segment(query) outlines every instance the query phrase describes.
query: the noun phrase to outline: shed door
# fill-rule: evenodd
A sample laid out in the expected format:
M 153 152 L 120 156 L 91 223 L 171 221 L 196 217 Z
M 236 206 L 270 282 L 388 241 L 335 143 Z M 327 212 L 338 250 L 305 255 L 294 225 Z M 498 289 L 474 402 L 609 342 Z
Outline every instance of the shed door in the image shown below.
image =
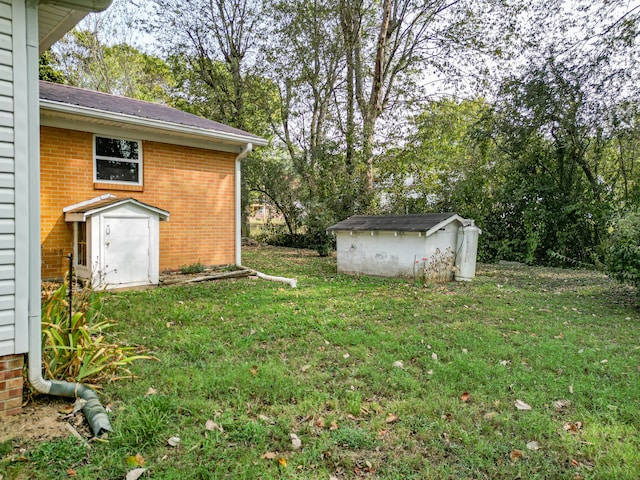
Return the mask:
M 109 285 L 140 283 L 150 283 L 150 218 L 140 217 L 105 217 L 103 234 L 104 238 L 104 269 L 105 273 L 104 284 Z

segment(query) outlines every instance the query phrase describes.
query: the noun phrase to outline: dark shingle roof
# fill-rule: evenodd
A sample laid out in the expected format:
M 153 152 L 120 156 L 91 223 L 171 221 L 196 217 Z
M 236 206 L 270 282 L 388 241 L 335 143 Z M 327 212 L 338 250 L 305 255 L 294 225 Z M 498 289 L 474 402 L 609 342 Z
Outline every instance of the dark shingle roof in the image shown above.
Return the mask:
M 263 139 L 247 132 L 164 105 L 94 91 L 42 81 L 40 81 L 40 99 L 58 103 L 87 108 L 95 110 L 153 120 L 161 121 L 179 125 L 239 136 L 253 138 L 261 143 Z
M 387 215 L 372 216 L 360 215 L 352 216 L 328 228 L 327 231 L 396 231 L 425 232 L 444 221 L 452 217 L 460 218 L 454 213 L 438 213 L 436 214 Z

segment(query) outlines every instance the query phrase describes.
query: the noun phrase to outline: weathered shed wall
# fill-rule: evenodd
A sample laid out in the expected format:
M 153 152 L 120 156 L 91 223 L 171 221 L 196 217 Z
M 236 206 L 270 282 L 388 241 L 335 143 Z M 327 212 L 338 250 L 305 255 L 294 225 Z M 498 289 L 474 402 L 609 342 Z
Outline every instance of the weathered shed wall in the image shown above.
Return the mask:
M 458 229 L 462 225 L 458 222 L 452 222 L 442 229 L 427 237 L 424 232 L 356 231 L 336 231 L 337 249 L 337 264 L 339 273 L 357 274 L 390 277 L 404 277 L 411 278 L 419 276 L 419 270 L 428 259 L 433 257 L 438 249 L 444 253 L 449 248 L 453 254 L 456 248 Z

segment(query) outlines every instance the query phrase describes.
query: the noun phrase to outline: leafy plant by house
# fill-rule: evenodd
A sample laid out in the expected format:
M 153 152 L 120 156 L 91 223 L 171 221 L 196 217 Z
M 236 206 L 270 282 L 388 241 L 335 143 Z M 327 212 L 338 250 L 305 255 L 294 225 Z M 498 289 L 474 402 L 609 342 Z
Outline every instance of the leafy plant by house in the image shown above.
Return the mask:
M 205 270 L 205 266 L 199 262 L 193 264 L 180 266 L 179 269 L 180 273 L 185 274 L 192 274 L 203 273 Z
M 127 367 L 135 360 L 153 358 L 147 355 L 139 354 L 134 347 L 121 345 L 105 332 L 115 327 L 115 322 L 104 319 L 101 311 L 102 299 L 97 294 L 86 287 L 73 296 L 72 306 L 68 300 L 68 282 L 66 281 L 54 290 L 43 290 L 42 307 L 42 327 L 43 365 L 48 377 L 54 379 L 92 383 L 97 384 L 133 376 Z

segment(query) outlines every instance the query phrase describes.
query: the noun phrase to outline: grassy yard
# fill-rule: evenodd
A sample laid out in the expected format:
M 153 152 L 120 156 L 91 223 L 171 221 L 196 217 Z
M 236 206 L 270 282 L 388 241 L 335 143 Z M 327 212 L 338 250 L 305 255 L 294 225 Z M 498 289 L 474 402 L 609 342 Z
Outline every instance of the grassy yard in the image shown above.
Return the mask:
M 95 443 L 89 451 L 73 438 L 30 447 L 21 462 L 0 461 L 5 478 L 67 479 L 70 467 L 82 479 L 122 479 L 135 466 L 125 460 L 138 454 L 148 469 L 143 478 L 168 479 L 461 479 L 640 479 L 640 317 L 634 292 L 594 272 L 482 265 L 474 282 L 422 287 L 409 281 L 336 275 L 335 259 L 314 257 L 313 252 L 271 248 L 245 250 L 243 263 L 266 273 L 298 278 L 297 290 L 283 284 L 249 279 L 112 294 L 106 299 L 105 314 L 118 320 L 121 339 L 148 347 L 159 361 L 142 361 L 132 367 L 137 378 L 106 386 L 101 398 L 112 407 L 113 431 L 107 443 Z M 180 437 L 178 446 L 167 445 L 169 437 Z M 291 434 L 302 442 L 296 450 Z

